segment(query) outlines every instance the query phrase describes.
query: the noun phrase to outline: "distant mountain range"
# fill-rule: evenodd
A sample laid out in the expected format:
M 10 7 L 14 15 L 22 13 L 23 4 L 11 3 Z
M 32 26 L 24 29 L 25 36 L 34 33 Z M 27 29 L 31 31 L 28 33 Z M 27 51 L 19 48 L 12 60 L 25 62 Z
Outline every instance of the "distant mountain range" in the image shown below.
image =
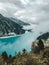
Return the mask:
M 43 34 L 38 37 L 37 36 L 37 40 L 41 39 L 46 40 L 49 38 L 49 32 L 47 32 Z
M 3 35 L 14 32 L 16 34 L 21 34 L 25 33 L 25 30 L 22 29 L 23 25 L 30 25 L 26 23 L 25 23 L 20 20 L 17 19 L 4 17 L 1 13 L 0 16 L 0 36 Z

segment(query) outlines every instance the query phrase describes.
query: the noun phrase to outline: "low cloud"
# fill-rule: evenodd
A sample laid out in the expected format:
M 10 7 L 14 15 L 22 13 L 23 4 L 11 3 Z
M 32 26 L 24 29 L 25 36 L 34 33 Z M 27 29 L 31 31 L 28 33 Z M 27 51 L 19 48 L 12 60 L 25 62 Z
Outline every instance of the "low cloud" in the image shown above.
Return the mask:
M 3 0 L 5 1 L 1 0 L 0 1 L 0 13 L 1 13 L 6 16 L 9 16 L 17 18 L 25 22 L 26 22 L 30 23 L 34 25 L 37 24 L 38 24 L 37 27 L 33 28 L 34 29 L 37 31 L 37 30 L 40 31 L 45 31 L 43 32 L 48 31 L 49 26 L 47 25 L 49 25 L 48 20 L 49 22 L 49 0 Z M 34 24 L 32 23 L 36 23 Z M 42 27 L 41 28 L 41 26 L 42 26 Z M 48 27 L 47 28 L 47 26 L 48 26 Z

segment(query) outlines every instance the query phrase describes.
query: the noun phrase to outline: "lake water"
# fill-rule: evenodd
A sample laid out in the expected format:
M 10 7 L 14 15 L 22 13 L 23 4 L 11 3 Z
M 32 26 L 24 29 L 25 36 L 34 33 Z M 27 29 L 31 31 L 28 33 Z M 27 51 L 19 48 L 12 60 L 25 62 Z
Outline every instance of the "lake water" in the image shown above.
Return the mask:
M 15 55 L 15 52 L 23 51 L 21 50 L 24 49 L 24 48 L 28 50 L 26 51 L 30 51 L 31 50 L 30 47 L 31 49 L 31 44 L 33 40 L 35 40 L 38 35 L 38 34 L 33 33 L 35 34 L 32 33 L 34 32 L 27 32 L 29 33 L 25 33 L 25 34 L 21 36 L 17 36 L 12 38 L 0 39 L 0 54 L 4 51 L 6 51 L 8 54 Z

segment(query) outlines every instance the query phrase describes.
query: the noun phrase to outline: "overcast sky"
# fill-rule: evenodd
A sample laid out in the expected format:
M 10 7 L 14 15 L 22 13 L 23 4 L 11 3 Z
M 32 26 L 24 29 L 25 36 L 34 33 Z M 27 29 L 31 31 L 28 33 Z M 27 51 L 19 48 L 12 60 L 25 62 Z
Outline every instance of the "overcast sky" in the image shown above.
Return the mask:
M 42 32 L 40 31 L 44 32 L 49 31 L 49 0 L 0 0 L 0 13 L 1 13 L 6 16 L 10 16 L 18 18 L 21 20 L 26 21 L 24 22 L 29 22 L 30 24 L 30 22 L 35 24 L 32 24 L 33 27 L 35 31 L 39 31 Z M 36 26 L 33 26 L 34 25 Z

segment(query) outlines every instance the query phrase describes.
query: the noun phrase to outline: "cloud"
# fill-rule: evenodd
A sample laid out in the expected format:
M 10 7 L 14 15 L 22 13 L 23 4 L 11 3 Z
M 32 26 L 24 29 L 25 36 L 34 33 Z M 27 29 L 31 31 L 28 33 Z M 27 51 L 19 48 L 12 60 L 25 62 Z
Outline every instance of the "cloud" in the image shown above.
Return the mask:
M 16 9 L 17 11 L 17 8 L 14 4 L 10 3 L 4 3 L 0 2 L 0 13 L 1 13 L 6 16 L 12 16 L 15 11 Z
M 16 18 L 19 18 L 21 20 L 25 22 L 32 23 L 32 25 L 31 26 L 33 26 L 33 25 L 37 24 L 38 26 L 37 27 L 35 26 L 35 28 L 32 29 L 35 29 L 37 31 L 37 30 L 40 31 L 41 30 L 41 31 L 45 31 L 46 30 L 46 31 L 49 31 L 47 30 L 47 26 L 49 24 L 48 21 L 49 21 L 49 0 L 5 0 L 3 1 L 3 0 L 0 0 L 0 13 L 2 11 L 2 13 L 4 13 L 5 16 L 11 16 Z M 33 24 L 34 22 L 35 24 Z M 44 30 L 42 30 L 43 28 Z M 3 11 L 5 11 L 3 12 Z M 43 26 L 45 26 L 43 27 Z M 41 29 L 39 30 L 39 29 Z M 48 24 L 47 23 L 48 23 Z M 42 27 L 41 27 L 42 26 Z M 48 26 L 49 27 L 49 26 Z M 46 29 L 45 28 L 46 28 Z
M 0 9 L 0 10 L 4 10 L 6 13 L 6 9 L 5 9 L 0 5 L 1 6 Z
M 44 32 L 49 32 L 49 21 L 45 22 L 41 22 L 37 27 L 35 30 L 37 32 L 41 32 L 46 33 Z
M 20 10 L 16 11 L 17 12 L 13 14 L 16 16 L 19 15 L 25 12 L 25 10 L 21 10 L 19 11 Z
M 27 5 L 29 2 L 29 0 L 21 0 L 22 4 Z

